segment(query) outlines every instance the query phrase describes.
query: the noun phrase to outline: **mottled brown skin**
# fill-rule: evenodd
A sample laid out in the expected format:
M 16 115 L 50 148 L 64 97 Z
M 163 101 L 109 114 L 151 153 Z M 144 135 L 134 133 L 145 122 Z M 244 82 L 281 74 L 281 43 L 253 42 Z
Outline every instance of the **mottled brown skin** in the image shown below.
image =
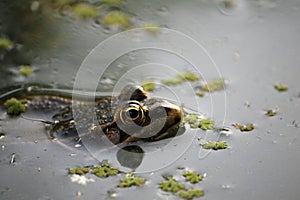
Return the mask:
M 153 141 L 175 136 L 182 118 L 182 110 L 176 105 L 165 100 L 156 98 L 148 98 L 146 93 L 142 87 L 134 85 L 125 86 L 118 97 L 106 97 L 96 100 L 94 106 L 85 106 L 89 104 L 94 105 L 89 102 L 76 102 L 75 113 L 71 106 L 72 100 L 70 99 L 52 96 L 43 96 L 43 95 L 31 97 L 26 99 L 27 103 L 27 108 L 38 110 L 44 112 L 53 112 L 53 109 L 56 110 L 53 114 L 52 121 L 43 121 L 50 124 L 51 131 L 56 133 L 65 134 L 75 130 L 89 134 L 101 134 L 106 136 L 113 144 L 120 144 L 133 142 L 141 140 L 144 141 Z M 91 120 L 91 115 L 94 113 L 97 119 L 96 121 Z

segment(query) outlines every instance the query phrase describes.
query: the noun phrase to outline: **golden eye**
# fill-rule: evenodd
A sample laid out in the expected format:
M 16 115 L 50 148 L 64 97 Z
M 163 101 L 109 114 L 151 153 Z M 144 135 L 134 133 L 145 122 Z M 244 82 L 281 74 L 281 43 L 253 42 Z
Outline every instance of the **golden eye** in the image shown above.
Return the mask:
M 137 101 L 128 101 L 125 106 L 121 112 L 120 113 L 120 118 L 123 124 L 128 124 L 133 122 L 138 125 L 143 125 L 143 122 L 144 124 L 146 117 L 145 119 L 145 114 L 142 105 Z

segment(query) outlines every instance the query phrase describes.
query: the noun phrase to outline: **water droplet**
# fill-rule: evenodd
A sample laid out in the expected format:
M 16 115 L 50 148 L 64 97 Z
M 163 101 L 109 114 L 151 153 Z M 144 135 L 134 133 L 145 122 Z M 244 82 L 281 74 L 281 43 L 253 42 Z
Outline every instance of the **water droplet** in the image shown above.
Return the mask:
M 4 133 L 0 133 L 0 140 L 4 138 L 5 136 L 5 134 Z
M 240 55 L 239 52 L 234 52 L 233 55 L 233 59 L 234 61 L 238 61 L 240 59 Z

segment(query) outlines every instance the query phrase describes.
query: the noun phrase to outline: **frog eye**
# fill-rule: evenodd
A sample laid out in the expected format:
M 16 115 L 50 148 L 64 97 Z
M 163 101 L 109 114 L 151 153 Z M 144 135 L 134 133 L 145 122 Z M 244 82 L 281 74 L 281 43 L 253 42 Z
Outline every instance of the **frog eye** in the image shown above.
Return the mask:
M 129 101 L 120 113 L 120 118 L 123 124 L 126 124 L 134 122 L 135 124 L 139 125 L 143 125 L 146 119 L 145 114 L 145 112 L 142 105 L 137 101 Z

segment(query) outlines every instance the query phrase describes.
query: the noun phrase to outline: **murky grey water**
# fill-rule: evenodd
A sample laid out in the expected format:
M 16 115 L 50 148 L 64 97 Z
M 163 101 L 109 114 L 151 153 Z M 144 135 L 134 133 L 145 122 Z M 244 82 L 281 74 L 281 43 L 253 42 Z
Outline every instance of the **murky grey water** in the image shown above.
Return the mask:
M 79 148 L 68 148 L 47 139 L 43 124 L 22 119 L 7 118 L 5 111 L 1 110 L 0 132 L 7 134 L 0 141 L 0 199 L 75 199 L 78 191 L 82 193 L 81 199 L 128 199 L 133 198 L 156 199 L 177 199 L 179 196 L 161 192 L 157 185 L 163 179 L 162 175 L 171 174 L 182 181 L 180 166 L 206 174 L 205 180 L 193 186 L 205 190 L 204 199 L 299 199 L 300 171 L 299 154 L 300 156 L 299 133 L 300 120 L 299 75 L 300 27 L 298 22 L 300 5 L 298 1 L 292 0 L 281 2 L 268 0 L 250 1 L 238 0 L 235 8 L 225 8 L 217 1 L 143 1 L 139 2 L 127 0 L 123 6 L 125 11 L 132 14 L 132 18 L 136 24 L 143 22 L 154 22 L 163 27 L 167 27 L 184 33 L 203 45 L 217 64 L 221 74 L 228 83 L 225 92 L 217 92 L 202 98 L 194 96 L 189 84 L 170 87 L 171 91 L 161 87 L 153 95 L 178 100 L 186 106 L 197 110 L 216 121 L 217 126 L 230 127 L 232 135 L 219 137 L 231 146 L 225 150 L 213 152 L 204 151 L 199 144 L 198 137 L 217 138 L 217 133 L 189 130 L 184 134 L 168 141 L 173 145 L 161 152 L 158 160 L 151 159 L 151 152 L 143 160 L 143 166 L 153 166 L 154 172 L 138 173 L 148 180 L 146 185 L 140 188 L 115 188 L 121 176 L 99 179 L 84 186 L 72 183 L 67 175 L 67 167 L 82 166 L 99 162 L 89 153 Z M 28 4 L 21 5 L 4 1 L 0 3 L 1 27 L 0 32 L 17 44 L 13 50 L 6 52 L 0 63 L 0 88 L 27 83 L 50 85 L 55 88 L 72 88 L 81 63 L 94 47 L 118 31 L 104 29 L 92 20 L 77 20 L 48 11 L 44 14 L 37 12 L 26 12 Z M 112 91 L 116 85 L 126 82 L 140 83 L 146 78 L 160 78 L 172 76 L 172 70 L 195 70 L 182 59 L 171 53 L 159 50 L 144 49 L 125 54 L 110 65 L 97 87 L 99 91 Z M 206 79 L 218 78 L 218 72 L 211 66 L 196 66 Z M 33 74 L 26 78 L 17 75 L 18 65 L 31 64 L 35 70 Z M 234 129 L 230 124 L 237 123 L 254 123 L 255 131 L 243 133 Z M 272 88 L 275 83 L 282 83 L 288 85 L 288 91 L 280 93 Z M 272 118 L 264 115 L 266 109 L 278 109 L 278 114 Z M 110 152 L 112 164 L 118 165 L 115 151 Z M 9 164 L 13 152 L 16 156 L 14 164 Z M 144 144 L 144 149 L 155 147 L 156 144 Z M 175 157 L 173 162 L 162 162 L 171 157 Z M 179 43 L 174 45 L 175 49 L 185 45 Z M 133 65 L 136 69 L 127 74 Z M 117 194 L 113 198 L 108 191 Z M 112 49 L 108 54 L 113 54 L 116 49 Z M 145 63 L 140 69 L 135 67 Z M 167 65 L 171 68 L 166 68 L 159 64 Z M 102 69 L 101 63 L 95 63 Z

